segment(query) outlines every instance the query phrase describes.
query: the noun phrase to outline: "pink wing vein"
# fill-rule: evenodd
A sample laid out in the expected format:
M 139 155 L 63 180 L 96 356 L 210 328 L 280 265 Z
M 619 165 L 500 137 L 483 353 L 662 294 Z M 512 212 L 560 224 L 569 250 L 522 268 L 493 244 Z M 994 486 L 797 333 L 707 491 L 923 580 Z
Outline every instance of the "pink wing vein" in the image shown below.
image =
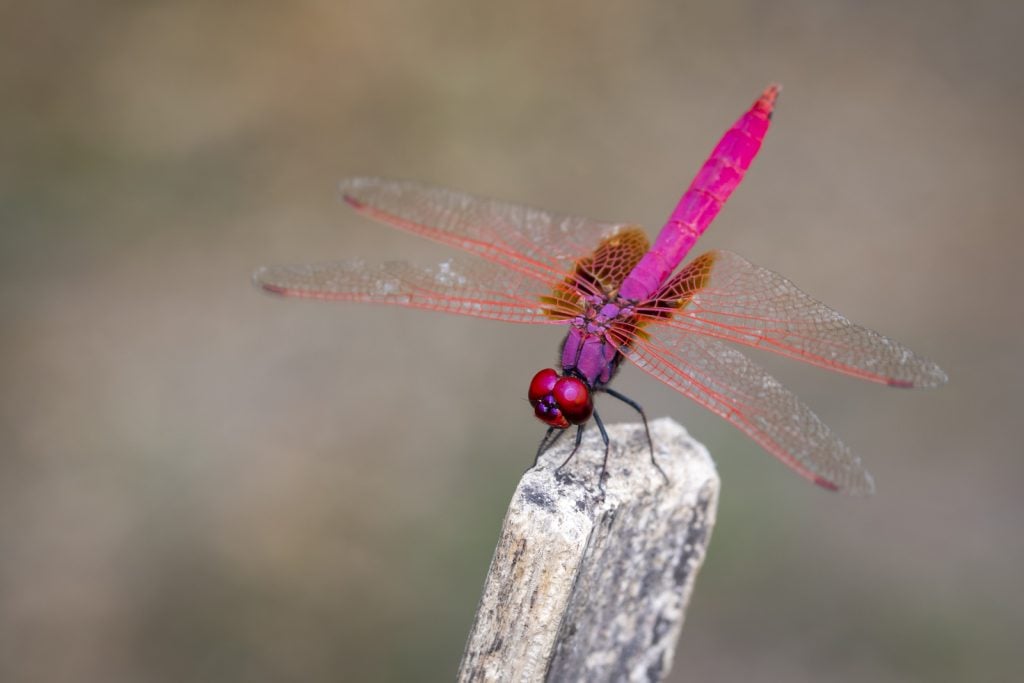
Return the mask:
M 602 239 L 619 233 L 627 225 L 601 222 L 585 218 L 553 213 L 521 205 L 503 202 L 445 189 L 432 187 L 409 181 L 397 181 L 372 178 L 354 178 L 340 182 L 339 189 L 344 199 L 358 211 L 375 220 L 463 250 L 488 260 L 542 279 L 552 285 L 570 271 L 575 261 L 589 254 Z
M 259 268 L 253 276 L 256 286 L 269 292 L 286 296 L 324 300 L 387 304 L 426 309 L 512 322 L 551 324 L 558 322 L 547 315 L 539 297 L 550 292 L 550 286 L 516 271 L 495 268 L 480 260 L 465 258 L 452 258 L 434 266 L 421 267 L 402 262 L 368 265 L 359 261 Z
M 919 356 L 898 342 L 852 322 L 839 313 L 802 292 L 789 280 L 771 271 L 754 265 L 737 255 L 726 251 L 715 251 L 709 279 L 684 308 L 664 324 L 681 332 L 711 336 L 761 349 L 868 380 L 899 387 L 931 388 L 946 383 L 947 376 L 936 363 Z
M 857 494 L 870 494 L 874 488 L 873 480 L 860 461 L 808 407 L 770 375 L 739 351 L 711 338 L 684 333 L 678 330 L 662 328 L 651 341 L 637 339 L 632 348 L 622 348 L 623 354 L 639 367 L 731 423 L 802 476 L 826 488 Z

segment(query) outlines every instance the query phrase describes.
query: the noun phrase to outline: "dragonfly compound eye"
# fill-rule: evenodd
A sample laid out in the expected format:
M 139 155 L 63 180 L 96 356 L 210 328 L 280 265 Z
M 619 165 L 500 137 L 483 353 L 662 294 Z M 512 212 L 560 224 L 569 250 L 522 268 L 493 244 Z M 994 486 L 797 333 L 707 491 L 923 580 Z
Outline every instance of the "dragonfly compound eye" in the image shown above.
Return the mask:
M 565 418 L 569 423 L 578 425 L 587 421 L 593 413 L 593 404 L 588 387 L 583 381 L 574 377 L 561 377 L 555 384 L 552 395 Z
M 539 371 L 531 381 L 528 393 L 529 402 L 534 408 L 536 417 L 549 426 L 561 429 L 569 428 L 570 424 L 557 403 L 553 393 L 555 387 L 560 379 L 556 371 L 550 368 Z
M 529 402 L 534 405 L 538 402 L 550 396 L 559 378 L 557 373 L 554 369 L 548 368 L 540 371 L 535 375 L 531 381 L 528 393 Z

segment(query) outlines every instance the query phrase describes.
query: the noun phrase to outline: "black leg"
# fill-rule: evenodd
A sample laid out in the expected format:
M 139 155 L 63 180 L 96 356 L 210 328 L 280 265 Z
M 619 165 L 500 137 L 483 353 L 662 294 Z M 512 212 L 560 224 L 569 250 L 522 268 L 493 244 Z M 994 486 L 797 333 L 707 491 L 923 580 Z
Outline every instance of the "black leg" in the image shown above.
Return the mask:
M 599 478 L 599 487 L 602 493 L 604 492 L 605 481 L 607 477 L 607 464 L 610 452 L 610 441 L 604 425 L 597 412 L 595 410 L 593 417 L 598 427 L 605 445 L 605 451 Z
M 584 429 L 584 425 L 578 425 L 574 447 L 568 456 L 555 470 L 559 471 L 569 463 L 578 450 L 581 444 Z
M 646 436 L 649 446 L 651 462 L 659 472 L 667 485 L 669 483 L 669 479 L 658 463 L 656 462 L 653 450 L 653 443 L 649 431 L 648 422 L 644 411 L 640 405 L 635 401 L 611 388 L 605 387 L 601 390 L 625 403 L 638 412 L 642 419 L 645 429 Z
M 533 466 L 536 467 L 542 454 L 552 447 L 562 435 L 566 431 L 553 427 L 549 427 L 538 448 Z

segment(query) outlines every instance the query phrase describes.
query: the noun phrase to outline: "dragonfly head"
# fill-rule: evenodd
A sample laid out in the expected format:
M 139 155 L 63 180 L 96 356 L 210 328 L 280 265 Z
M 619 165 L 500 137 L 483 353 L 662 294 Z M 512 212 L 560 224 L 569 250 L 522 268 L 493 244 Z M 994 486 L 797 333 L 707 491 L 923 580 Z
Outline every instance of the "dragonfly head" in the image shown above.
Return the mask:
M 538 419 L 552 427 L 565 429 L 574 424 L 578 425 L 586 422 L 593 414 L 593 403 L 589 388 L 585 382 L 575 376 L 559 376 L 554 369 L 548 368 L 538 372 L 531 381 L 528 394 L 529 400 Z

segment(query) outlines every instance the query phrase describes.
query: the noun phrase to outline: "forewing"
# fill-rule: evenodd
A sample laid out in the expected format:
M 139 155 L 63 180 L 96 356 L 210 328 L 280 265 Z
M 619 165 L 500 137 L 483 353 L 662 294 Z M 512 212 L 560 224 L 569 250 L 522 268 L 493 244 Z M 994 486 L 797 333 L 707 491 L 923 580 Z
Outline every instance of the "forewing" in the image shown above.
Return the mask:
M 584 297 L 603 300 L 612 300 L 621 283 L 648 250 L 648 240 L 640 228 L 629 228 L 603 239 L 592 254 L 577 261 L 572 268 L 571 274 L 556 286 L 551 296 L 544 299 L 551 305 L 552 317 L 575 317 L 585 305 Z
M 627 228 L 613 236 L 603 239 L 593 254 L 578 261 L 575 267 L 576 279 L 581 282 L 592 282 L 600 292 L 610 298 L 618 289 L 622 282 L 642 258 L 649 248 L 649 243 L 643 231 L 638 228 Z
M 559 278 L 564 278 L 576 261 L 593 252 L 602 239 L 617 234 L 627 226 L 548 212 L 525 206 L 483 198 L 456 191 L 428 186 L 413 182 L 366 178 L 353 178 L 341 182 L 339 188 L 344 200 L 361 213 L 373 219 L 458 248 L 510 268 L 545 278 L 553 285 Z
M 663 327 L 650 339 L 636 338 L 631 347 L 619 347 L 623 354 L 639 367 L 733 424 L 769 452 L 802 476 L 825 488 L 856 494 L 870 494 L 874 490 L 873 480 L 860 461 L 808 407 L 770 375 L 739 351 L 714 339 Z
M 556 304 L 542 302 L 542 297 L 551 293 L 543 282 L 519 272 L 495 267 L 479 259 L 453 258 L 435 266 L 421 267 L 399 262 L 370 265 L 357 261 L 291 266 L 262 267 L 253 274 L 255 285 L 268 292 L 285 296 L 325 300 L 388 304 L 522 323 L 552 323 L 570 316 L 553 314 Z
M 946 382 L 947 376 L 936 364 L 917 355 L 900 343 L 850 321 L 839 313 L 805 294 L 787 279 L 727 251 L 711 251 L 697 258 L 673 277 L 652 300 L 641 307 L 640 316 L 668 318 L 661 323 L 684 333 L 710 336 L 762 349 L 861 378 L 898 387 L 936 387 Z

